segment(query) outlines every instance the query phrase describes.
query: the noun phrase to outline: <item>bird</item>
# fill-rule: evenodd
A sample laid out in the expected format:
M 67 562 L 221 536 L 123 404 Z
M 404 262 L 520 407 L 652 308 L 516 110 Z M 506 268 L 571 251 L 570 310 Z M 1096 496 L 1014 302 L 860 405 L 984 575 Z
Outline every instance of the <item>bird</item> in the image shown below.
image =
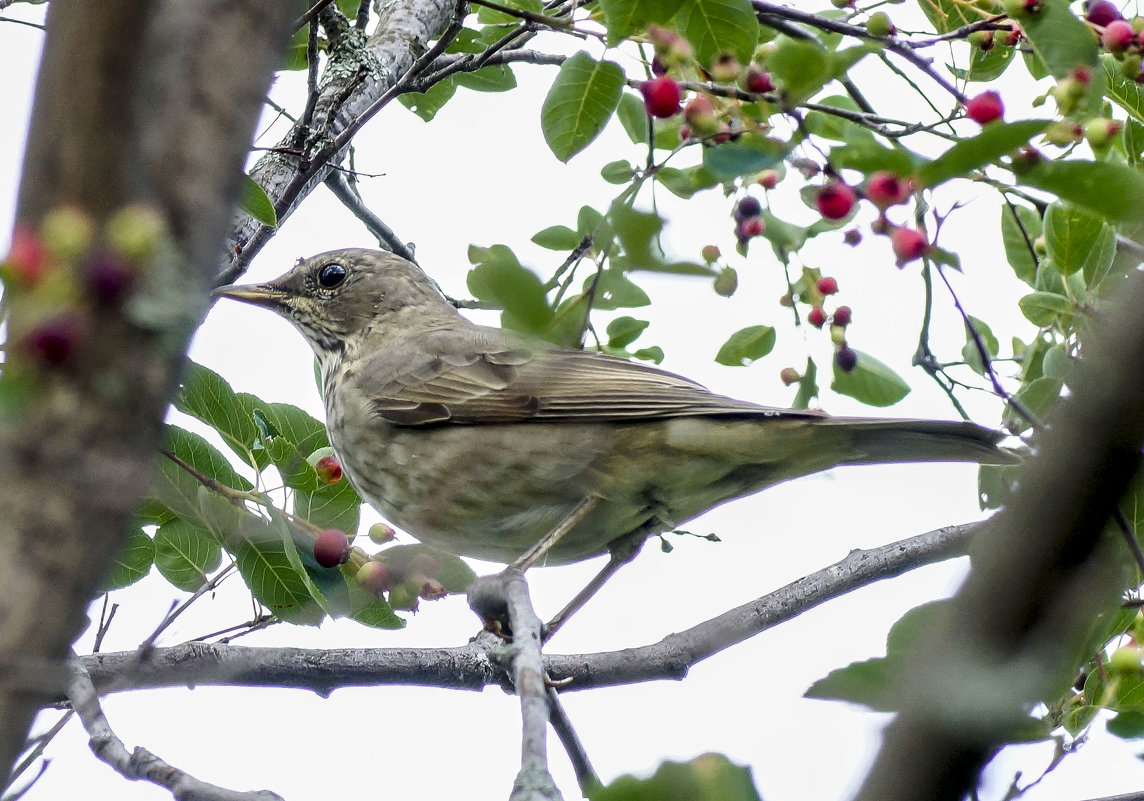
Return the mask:
M 538 564 L 557 565 L 586 559 L 673 529 L 719 505 L 798 477 L 844 465 L 944 461 L 1009 464 L 1017 458 L 999 445 L 1003 433 L 963 421 L 829 416 L 824 411 L 770 407 L 715 394 L 696 382 L 657 367 L 589 350 L 561 347 L 509 330 L 468 321 L 418 265 L 385 251 L 353 248 L 329 251 L 300 261 L 282 276 L 266 283 L 219 287 L 214 294 L 272 310 L 291 322 L 309 342 L 319 363 L 330 445 L 356 491 L 388 520 L 422 542 L 455 555 L 511 563 L 559 528 L 564 534 L 541 554 Z

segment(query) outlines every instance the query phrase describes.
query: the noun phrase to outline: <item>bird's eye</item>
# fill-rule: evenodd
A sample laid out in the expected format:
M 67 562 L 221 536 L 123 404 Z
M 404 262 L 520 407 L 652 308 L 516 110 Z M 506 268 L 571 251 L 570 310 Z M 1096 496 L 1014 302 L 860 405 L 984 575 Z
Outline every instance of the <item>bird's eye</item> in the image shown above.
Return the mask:
M 346 279 L 347 271 L 343 265 L 336 263 L 328 263 L 320 268 L 317 273 L 317 279 L 319 284 L 322 288 L 331 289 L 336 287 Z

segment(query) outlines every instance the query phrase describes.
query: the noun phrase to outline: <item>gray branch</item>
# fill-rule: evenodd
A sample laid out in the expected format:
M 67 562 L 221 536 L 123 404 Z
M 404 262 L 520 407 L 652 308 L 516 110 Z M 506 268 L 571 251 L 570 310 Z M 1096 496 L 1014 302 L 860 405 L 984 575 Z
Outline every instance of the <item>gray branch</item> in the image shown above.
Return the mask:
M 69 700 L 89 737 L 90 748 L 97 757 L 129 780 L 144 780 L 169 790 L 174 798 L 180 801 L 284 801 L 280 795 L 266 790 L 245 792 L 232 790 L 204 782 L 169 764 L 144 748 L 138 747 L 130 751 L 112 729 L 104 713 L 90 676 L 80 661 L 74 659 L 71 664 L 72 676 L 68 689 Z
M 504 675 L 487 657 L 493 637 L 486 635 L 463 647 L 426 649 L 408 648 L 351 649 L 246 648 L 196 642 L 150 651 L 142 661 L 136 652 L 100 653 L 82 658 L 101 694 L 140 688 L 218 685 L 307 689 L 323 695 L 343 686 L 405 685 L 474 690 L 503 683 Z M 543 655 L 545 671 L 556 680 L 572 679 L 562 692 L 664 679 L 680 679 L 699 661 L 843 594 L 883 579 L 894 577 L 917 567 L 962 555 L 980 524 L 948 526 L 878 548 L 853 551 L 837 563 L 685 631 L 673 634 L 654 644 L 614 652 L 574 655 Z

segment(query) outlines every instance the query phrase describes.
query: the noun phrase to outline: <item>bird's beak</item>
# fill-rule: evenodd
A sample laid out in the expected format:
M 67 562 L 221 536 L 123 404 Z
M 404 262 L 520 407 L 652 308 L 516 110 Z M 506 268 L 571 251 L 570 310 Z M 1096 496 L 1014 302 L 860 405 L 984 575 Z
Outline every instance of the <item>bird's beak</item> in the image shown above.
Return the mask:
M 283 305 L 289 294 L 268 284 L 253 284 L 249 285 L 237 285 L 221 287 L 214 290 L 212 294 L 215 297 L 226 297 L 255 305 L 273 309 Z

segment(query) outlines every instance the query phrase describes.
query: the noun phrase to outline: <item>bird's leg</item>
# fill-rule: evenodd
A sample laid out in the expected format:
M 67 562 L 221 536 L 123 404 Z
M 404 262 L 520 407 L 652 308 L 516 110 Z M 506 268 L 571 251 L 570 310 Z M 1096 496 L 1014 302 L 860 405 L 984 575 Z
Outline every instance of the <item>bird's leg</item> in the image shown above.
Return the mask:
M 524 554 L 509 566 L 524 572 L 546 553 L 592 510 L 599 503 L 599 498 L 590 496 L 583 499 L 547 534 Z
M 641 529 L 610 544 L 609 559 L 605 565 L 574 598 L 547 623 L 543 630 L 543 642 L 547 642 L 566 621 L 589 601 L 622 566 L 633 560 L 640 550 L 648 535 L 648 531 Z

